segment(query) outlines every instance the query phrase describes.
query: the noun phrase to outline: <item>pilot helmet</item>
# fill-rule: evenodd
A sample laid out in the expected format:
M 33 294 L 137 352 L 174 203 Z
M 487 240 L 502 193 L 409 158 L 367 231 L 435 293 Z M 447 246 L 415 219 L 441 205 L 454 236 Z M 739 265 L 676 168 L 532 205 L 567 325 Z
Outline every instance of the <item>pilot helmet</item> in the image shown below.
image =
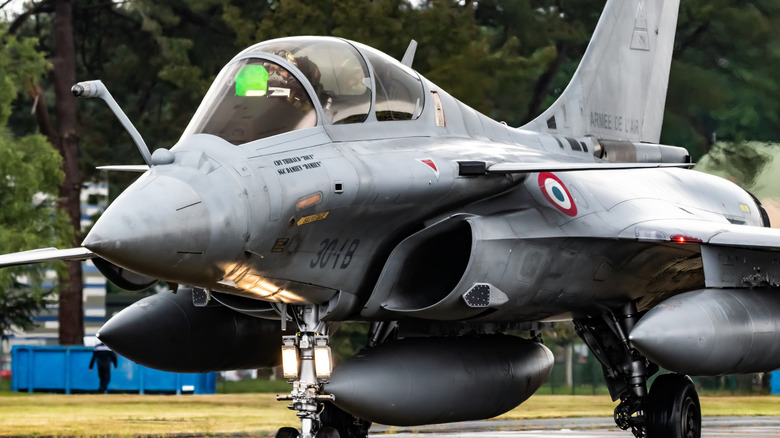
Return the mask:
M 270 52 L 273 54 L 287 60 L 287 61 L 296 66 L 297 66 L 297 62 L 295 57 L 290 51 L 283 49 L 277 49 Z
M 286 86 L 290 77 L 289 72 L 284 68 L 274 63 L 268 62 L 265 66 L 269 74 L 268 82 L 269 86 L 282 87 Z M 289 50 L 279 49 L 271 52 L 273 54 L 285 59 L 293 65 L 298 66 L 294 55 Z

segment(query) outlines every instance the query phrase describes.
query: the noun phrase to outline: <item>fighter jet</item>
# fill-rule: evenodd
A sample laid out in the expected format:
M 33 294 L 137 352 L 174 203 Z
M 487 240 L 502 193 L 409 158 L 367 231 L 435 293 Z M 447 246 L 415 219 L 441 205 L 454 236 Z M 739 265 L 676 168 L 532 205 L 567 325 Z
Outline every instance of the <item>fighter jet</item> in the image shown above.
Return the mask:
M 615 424 L 639 437 L 700 437 L 700 402 L 690 376 L 768 371 L 780 367 L 780 295 L 780 231 L 771 229 L 764 209 L 752 195 L 725 180 L 691 170 L 690 157 L 684 148 L 659 144 L 678 9 L 677 0 L 608 0 L 586 53 L 570 84 L 552 106 L 530 123 L 517 129 L 479 114 L 413 70 L 414 43 L 400 61 L 357 42 L 327 37 L 290 37 L 261 42 L 237 54 L 219 74 L 179 141 L 172 148 L 150 151 L 99 80 L 75 85 L 74 94 L 106 100 L 135 138 L 147 165 L 113 167 L 144 173 L 108 207 L 79 248 L 40 250 L 7 255 L 0 260 L 3 266 L 55 259 L 92 259 L 107 278 L 124 288 L 143 288 L 159 280 L 171 285 L 172 292 L 145 298 L 110 319 L 100 331 L 98 338 L 117 352 L 141 364 L 169 371 L 196 372 L 281 365 L 293 389 L 282 397 L 301 419 L 300 428 L 280 428 L 276 437 L 366 437 L 371 423 L 417 425 L 489 418 L 515 408 L 539 388 L 552 370 L 553 358 L 538 332 L 544 324 L 570 320 L 601 364 L 615 408 Z M 344 320 L 371 322 L 364 349 L 333 369 L 328 338 Z M 528 339 L 509 334 L 528 329 Z M 662 366 L 666 371 L 647 384 Z

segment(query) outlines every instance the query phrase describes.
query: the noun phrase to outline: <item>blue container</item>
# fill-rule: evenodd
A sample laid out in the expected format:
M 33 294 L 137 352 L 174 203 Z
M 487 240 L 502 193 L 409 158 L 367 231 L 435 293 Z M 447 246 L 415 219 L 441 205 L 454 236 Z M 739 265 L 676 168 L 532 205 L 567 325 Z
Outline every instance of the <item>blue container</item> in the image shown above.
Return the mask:
M 770 373 L 770 390 L 771 394 L 780 394 L 780 370 L 776 371 L 774 371 Z
M 89 365 L 94 349 L 83 347 L 66 347 L 14 346 L 11 353 L 12 359 L 12 373 L 11 390 L 19 392 L 54 392 L 70 394 L 95 392 L 100 387 L 96 364 L 89 372 Z M 214 394 L 216 389 L 216 373 L 185 374 L 159 371 L 136 364 L 119 355 L 117 369 L 112 369 L 111 380 L 108 388 L 109 392 L 137 393 Z

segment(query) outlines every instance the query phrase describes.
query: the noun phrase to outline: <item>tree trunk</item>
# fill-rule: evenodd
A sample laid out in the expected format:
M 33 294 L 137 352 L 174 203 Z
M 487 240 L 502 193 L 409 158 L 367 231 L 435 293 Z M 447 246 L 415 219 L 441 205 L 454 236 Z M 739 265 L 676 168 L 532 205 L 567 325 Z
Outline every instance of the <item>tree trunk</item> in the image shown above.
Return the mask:
M 57 125 L 57 133 L 55 146 L 62 156 L 65 178 L 60 189 L 60 207 L 67 213 L 75 232 L 76 240 L 80 239 L 80 222 L 81 218 L 80 205 L 81 178 L 78 162 L 78 139 L 76 131 L 76 101 L 70 90 L 75 81 L 75 51 L 72 20 L 72 4 L 70 0 L 56 0 L 55 5 L 54 34 L 56 45 L 52 71 L 56 100 L 55 104 Z M 59 342 L 63 345 L 82 344 L 84 332 L 83 323 L 83 286 L 81 262 L 68 262 L 68 278 L 60 278 L 59 318 Z M 79 242 L 72 242 L 73 246 L 77 246 Z

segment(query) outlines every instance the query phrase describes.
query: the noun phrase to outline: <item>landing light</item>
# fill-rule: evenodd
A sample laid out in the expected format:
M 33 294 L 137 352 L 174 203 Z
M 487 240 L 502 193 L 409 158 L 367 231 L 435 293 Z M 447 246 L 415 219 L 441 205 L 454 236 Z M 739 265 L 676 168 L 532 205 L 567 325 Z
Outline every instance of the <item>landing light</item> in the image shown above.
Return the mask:
M 666 240 L 666 235 L 662 232 L 657 230 L 646 228 L 640 227 L 636 227 L 635 231 L 635 235 L 638 240 L 646 240 L 659 241 Z
M 314 346 L 315 373 L 318 379 L 326 379 L 330 377 L 332 369 L 332 363 L 331 350 L 328 346 L 328 336 L 319 336 L 315 337 Z
M 287 379 L 298 379 L 298 361 L 297 348 L 295 344 L 295 336 L 283 336 L 282 355 L 283 376 Z

